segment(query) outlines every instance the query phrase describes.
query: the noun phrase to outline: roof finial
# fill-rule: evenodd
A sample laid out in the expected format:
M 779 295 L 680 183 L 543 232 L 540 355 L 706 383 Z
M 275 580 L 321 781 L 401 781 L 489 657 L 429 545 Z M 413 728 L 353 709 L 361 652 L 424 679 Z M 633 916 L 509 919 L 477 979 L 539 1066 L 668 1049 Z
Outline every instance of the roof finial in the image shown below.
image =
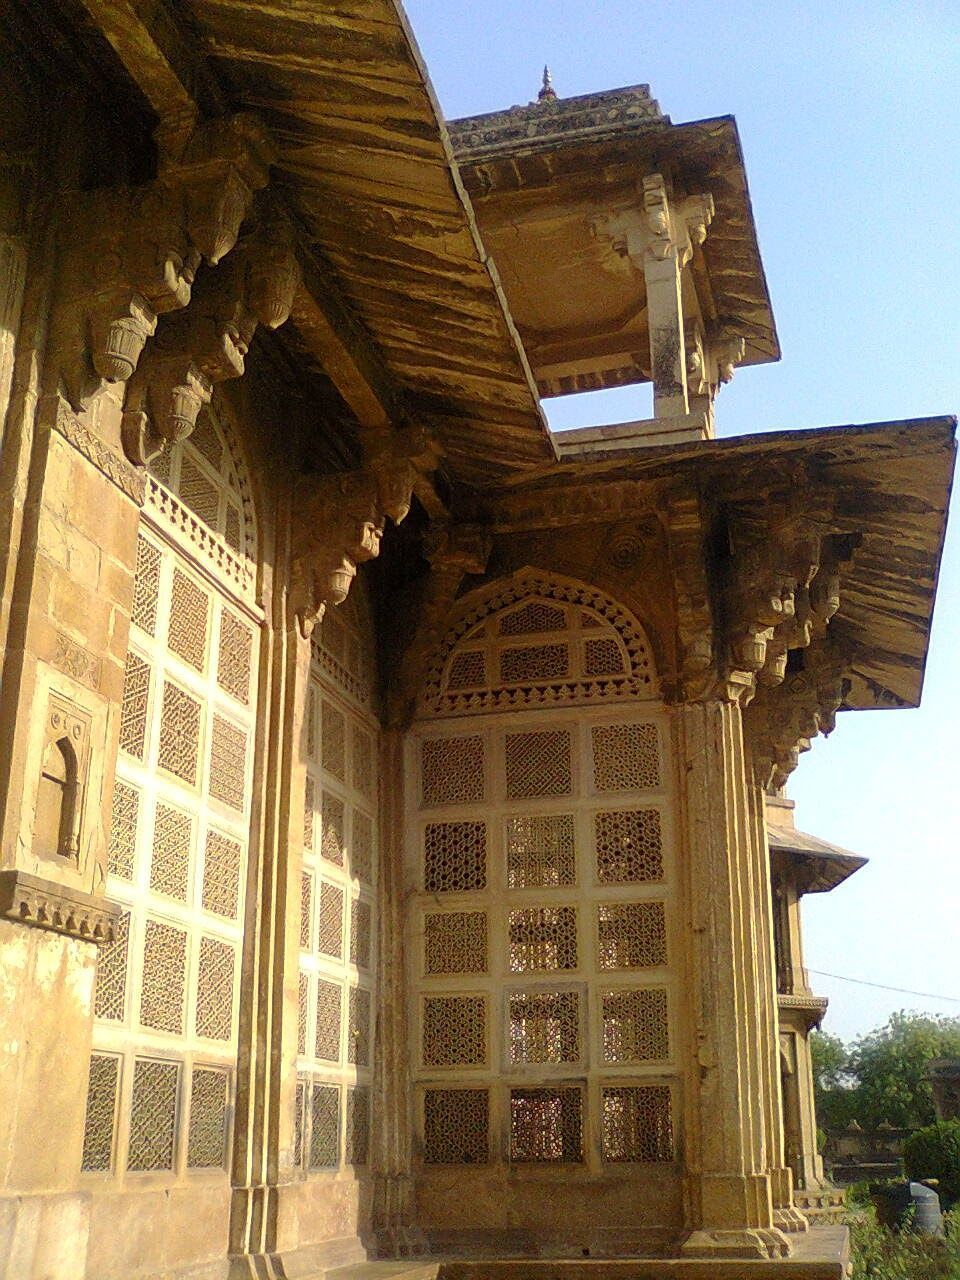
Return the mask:
M 538 101 L 552 100 L 556 100 L 557 95 L 553 87 L 551 73 L 549 67 L 545 64 L 543 73 L 542 86 L 538 94 Z

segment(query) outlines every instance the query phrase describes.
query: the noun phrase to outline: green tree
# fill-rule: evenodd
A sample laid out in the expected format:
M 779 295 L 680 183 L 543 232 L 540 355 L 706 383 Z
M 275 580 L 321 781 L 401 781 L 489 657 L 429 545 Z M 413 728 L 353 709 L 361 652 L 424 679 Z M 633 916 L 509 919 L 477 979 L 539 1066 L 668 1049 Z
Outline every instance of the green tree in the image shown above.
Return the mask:
M 885 1122 L 899 1128 L 913 1128 L 931 1124 L 935 1120 L 932 1092 L 926 1073 L 927 1065 L 933 1058 L 960 1056 L 960 1019 L 901 1012 L 892 1015 L 885 1025 L 858 1039 L 851 1048 L 846 1068 L 854 1079 L 856 1100 L 855 1117 L 863 1128 L 871 1128 Z
M 825 1129 L 844 1129 L 856 1115 L 857 1105 L 857 1093 L 854 1079 L 850 1073 L 849 1050 L 840 1038 L 820 1031 L 813 1031 L 810 1041 L 816 1112 L 819 1126 Z

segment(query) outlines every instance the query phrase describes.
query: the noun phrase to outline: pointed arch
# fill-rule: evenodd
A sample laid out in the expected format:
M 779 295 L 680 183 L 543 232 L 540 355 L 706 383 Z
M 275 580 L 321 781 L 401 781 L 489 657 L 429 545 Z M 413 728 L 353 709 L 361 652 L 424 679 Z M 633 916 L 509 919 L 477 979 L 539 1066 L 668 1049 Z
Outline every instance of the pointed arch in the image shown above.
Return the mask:
M 458 715 L 523 707 L 576 705 L 600 701 L 655 700 L 660 697 L 652 648 L 641 624 L 629 610 L 600 589 L 578 580 L 528 567 L 469 594 L 460 601 L 430 667 L 419 704 L 419 715 Z

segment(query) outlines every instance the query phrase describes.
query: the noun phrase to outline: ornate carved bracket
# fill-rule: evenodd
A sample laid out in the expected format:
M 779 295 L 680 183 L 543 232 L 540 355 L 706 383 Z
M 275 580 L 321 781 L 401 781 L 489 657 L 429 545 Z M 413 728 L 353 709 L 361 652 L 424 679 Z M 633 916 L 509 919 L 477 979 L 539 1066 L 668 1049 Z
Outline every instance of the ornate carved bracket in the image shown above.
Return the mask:
M 675 695 L 685 700 L 695 701 L 708 695 L 716 681 L 713 614 L 704 556 L 705 535 L 700 504 L 695 496 L 675 498 L 667 502 L 663 515 L 671 556 L 676 596 L 678 646 L 679 650 L 677 665 L 678 685 Z
M 243 114 L 198 125 L 177 154 L 162 158 L 158 179 L 141 187 L 94 191 L 74 198 L 76 209 L 70 224 L 71 243 L 65 248 L 62 270 L 63 283 L 54 320 L 54 343 L 68 399 L 75 410 L 81 409 L 108 383 L 127 381 L 134 373 L 148 339 L 156 332 L 158 317 L 188 305 L 201 260 L 216 265 L 233 247 L 256 190 L 266 185 L 272 154 L 265 132 L 253 116 Z
M 411 639 L 393 670 L 387 697 L 387 723 L 392 727 L 401 727 L 407 724 L 412 716 L 417 697 L 432 655 L 441 643 L 463 579 L 468 575 L 478 575 L 485 572 L 492 548 L 492 537 L 485 525 L 438 523 L 430 526 L 424 538 L 424 554 L 431 567 L 416 605 L 416 624 Z
M 101 945 L 114 941 L 120 916 L 119 909 L 105 900 L 58 883 L 17 870 L 0 871 L 0 917 L 28 925 L 50 930 L 75 938 Z

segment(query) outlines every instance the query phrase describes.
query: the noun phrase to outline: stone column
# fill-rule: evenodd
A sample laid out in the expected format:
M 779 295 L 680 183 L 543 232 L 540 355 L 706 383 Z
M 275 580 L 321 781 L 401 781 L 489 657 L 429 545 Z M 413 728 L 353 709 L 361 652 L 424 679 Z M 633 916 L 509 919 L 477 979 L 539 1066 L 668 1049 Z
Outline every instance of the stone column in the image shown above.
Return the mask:
M 713 699 L 679 707 L 678 743 L 684 839 L 691 946 L 689 976 L 695 1044 L 687 1092 L 687 1156 L 692 1228 L 681 1249 L 686 1256 L 761 1258 L 788 1256 L 789 1239 L 775 1226 L 765 1147 L 767 1081 L 764 1070 L 764 1047 L 759 1030 L 764 965 L 753 924 L 757 916 L 755 857 L 739 704 Z

